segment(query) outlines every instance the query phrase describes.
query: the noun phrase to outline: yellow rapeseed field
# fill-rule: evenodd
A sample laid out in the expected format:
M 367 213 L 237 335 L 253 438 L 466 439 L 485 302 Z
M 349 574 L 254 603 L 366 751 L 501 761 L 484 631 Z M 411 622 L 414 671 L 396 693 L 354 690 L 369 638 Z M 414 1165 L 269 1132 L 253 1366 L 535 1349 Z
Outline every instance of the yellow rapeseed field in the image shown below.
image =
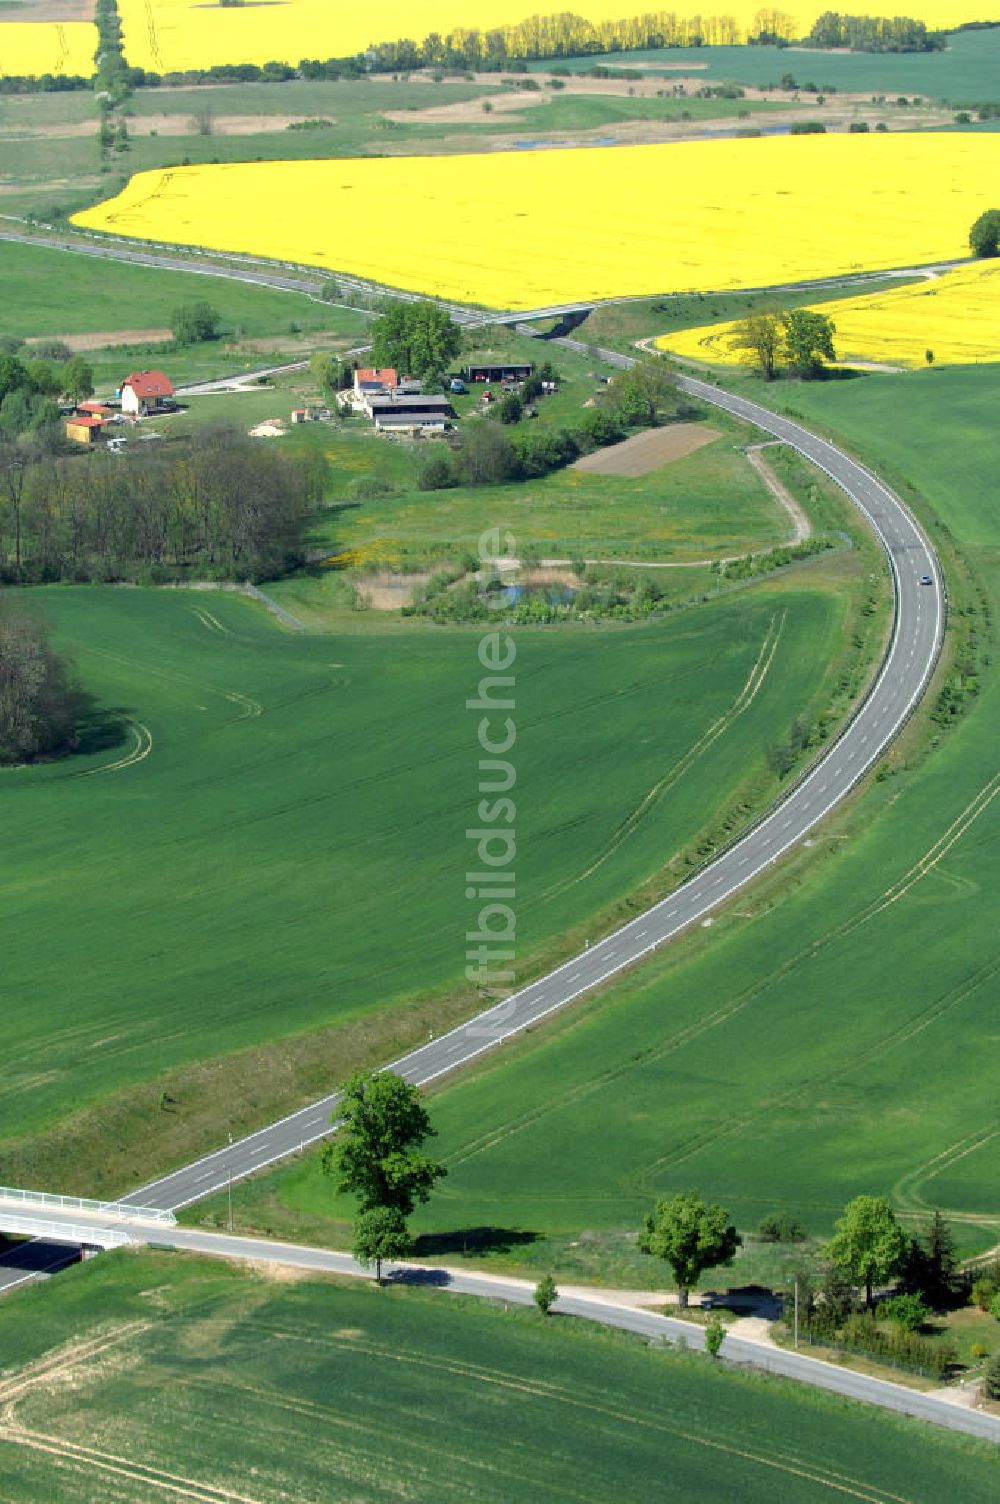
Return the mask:
M 958 364 L 1000 360 L 1000 262 L 991 261 L 960 268 L 936 278 L 905 287 L 889 287 L 883 292 L 835 302 L 813 304 L 813 309 L 830 317 L 836 326 L 835 348 L 840 362 L 865 361 L 915 367 L 924 365 L 930 349 L 936 364 Z M 656 344 L 673 353 L 722 364 L 735 364 L 743 357 L 729 347 L 735 325 L 729 323 L 706 328 L 692 329 L 659 339 Z
M 658 5 L 628 4 L 626 0 L 574 0 L 571 5 L 540 0 L 480 0 L 472 7 L 467 0 L 386 0 L 371 10 L 342 0 L 284 0 L 281 5 L 255 4 L 222 8 L 205 0 L 119 0 L 129 63 L 160 72 L 205 67 L 220 63 L 282 61 L 297 64 L 301 59 L 351 56 L 374 44 L 408 38 L 419 41 L 428 35 L 475 27 L 483 31 L 566 10 L 594 23 L 662 9 Z M 871 4 L 837 7 L 810 0 L 787 0 L 775 7 L 763 7 L 758 0 L 728 0 L 703 6 L 695 0 L 675 0 L 667 12 L 682 20 L 697 18 L 705 40 L 730 40 L 726 26 L 734 25 L 740 41 L 763 9 L 778 9 L 797 23 L 796 34 L 804 36 L 820 13 L 829 8 L 879 14 L 886 8 Z M 984 0 L 908 0 L 902 11 L 937 27 L 980 19 Z
M 989 202 L 1000 150 L 996 134 L 897 134 L 767 138 L 457 156 L 209 165 L 140 173 L 117 197 L 73 217 L 78 225 L 142 238 L 244 252 L 368 276 L 386 284 L 498 308 L 526 308 L 609 296 L 758 286 L 847 272 L 925 263 L 966 255 L 968 227 Z
M 95 26 L 86 22 L 45 23 L 41 22 L 0 22 L 0 76 L 39 76 L 43 74 L 89 76 L 94 73 L 94 56 L 98 43 L 98 33 Z

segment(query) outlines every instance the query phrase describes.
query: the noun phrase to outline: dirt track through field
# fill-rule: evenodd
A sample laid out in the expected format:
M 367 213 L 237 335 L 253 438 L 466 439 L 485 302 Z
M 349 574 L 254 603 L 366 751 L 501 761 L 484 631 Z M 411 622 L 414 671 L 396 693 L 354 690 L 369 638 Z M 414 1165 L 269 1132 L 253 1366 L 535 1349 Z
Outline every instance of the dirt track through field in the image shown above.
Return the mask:
M 563 879 L 548 890 L 544 896 L 549 898 L 585 880 L 604 863 L 637 828 L 665 791 L 670 790 L 752 704 L 770 670 L 786 620 L 784 613 L 778 622 L 773 615 L 756 659 L 744 686 L 732 704 L 660 779 L 645 794 L 639 804 L 618 827 L 604 851 L 581 873 Z
M 779 504 L 788 514 L 793 524 L 794 536 L 791 541 L 796 544 L 806 541 L 812 535 L 812 528 L 806 513 L 763 458 L 762 449 L 775 446 L 771 444 L 753 445 L 747 452 L 747 457 L 750 463 Z
M 149 343 L 164 343 L 173 340 L 172 330 L 154 327 L 154 329 L 126 329 L 111 331 L 68 334 L 57 334 L 34 337 L 26 341 L 28 347 L 40 343 L 50 344 L 56 342 L 64 344 L 72 353 L 76 353 L 112 347 Z
M 132 745 L 128 753 L 120 758 L 96 768 L 86 770 L 74 776 L 84 778 L 120 771 L 146 759 L 152 750 L 153 744 L 152 732 L 142 723 L 127 717 L 127 725 L 132 741 Z

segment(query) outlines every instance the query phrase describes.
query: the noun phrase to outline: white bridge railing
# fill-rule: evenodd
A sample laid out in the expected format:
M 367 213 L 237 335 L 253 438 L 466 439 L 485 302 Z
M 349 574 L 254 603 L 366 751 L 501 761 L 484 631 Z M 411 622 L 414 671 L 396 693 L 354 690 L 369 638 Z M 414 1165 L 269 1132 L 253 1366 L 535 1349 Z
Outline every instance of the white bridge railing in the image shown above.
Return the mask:
M 154 1223 L 166 1226 L 175 1226 L 176 1220 L 172 1212 L 159 1208 L 145 1208 L 118 1202 L 103 1202 L 98 1200 L 16 1189 L 0 1186 L 0 1206 L 15 1205 L 25 1208 L 64 1212 L 79 1212 L 119 1221 L 142 1223 Z
M 86 1225 L 69 1220 L 48 1220 L 41 1216 L 8 1214 L 0 1211 L 0 1228 L 3 1232 L 35 1239 L 50 1239 L 60 1243 L 86 1245 L 106 1248 L 126 1246 L 142 1239 L 118 1227 L 104 1226 L 95 1220 Z

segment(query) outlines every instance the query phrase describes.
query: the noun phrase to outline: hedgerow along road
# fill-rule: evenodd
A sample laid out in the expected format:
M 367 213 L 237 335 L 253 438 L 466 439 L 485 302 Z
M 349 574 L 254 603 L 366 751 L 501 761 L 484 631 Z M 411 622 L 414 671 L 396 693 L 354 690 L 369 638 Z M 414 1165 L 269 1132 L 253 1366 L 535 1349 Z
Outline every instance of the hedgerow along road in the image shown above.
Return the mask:
M 931 544 L 901 499 L 872 472 L 825 439 L 757 404 L 686 376 L 679 381 L 685 391 L 754 425 L 797 450 L 834 480 L 857 506 L 887 554 L 894 583 L 895 611 L 890 642 L 877 677 L 849 724 L 800 781 L 746 833 L 691 876 L 680 888 L 610 935 L 473 1019 L 395 1060 L 389 1067 L 421 1087 L 466 1065 L 642 960 L 712 914 L 797 845 L 845 798 L 888 748 L 918 703 L 934 671 L 943 640 L 946 601 L 942 572 Z M 122 1204 L 178 1210 L 329 1136 L 339 1097 L 336 1091 L 274 1123 L 128 1194 Z M 609 364 L 624 369 L 636 363 L 630 356 L 603 350 L 600 356 Z M 557 342 L 584 352 L 588 347 L 568 339 Z

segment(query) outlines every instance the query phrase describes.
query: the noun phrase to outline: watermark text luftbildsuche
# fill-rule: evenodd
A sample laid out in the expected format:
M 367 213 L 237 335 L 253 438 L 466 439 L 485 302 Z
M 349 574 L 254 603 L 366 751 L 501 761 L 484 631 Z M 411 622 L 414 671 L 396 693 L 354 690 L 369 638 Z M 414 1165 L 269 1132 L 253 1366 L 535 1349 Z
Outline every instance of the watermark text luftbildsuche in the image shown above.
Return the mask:
M 478 750 L 476 822 L 464 831 L 470 849 L 465 876 L 465 899 L 477 907 L 465 935 L 465 976 L 485 998 L 506 999 L 516 984 L 517 919 L 516 906 L 517 807 L 514 792 L 517 780 L 514 750 L 517 739 L 516 708 L 516 644 L 509 632 L 489 631 L 477 643 L 478 686 L 476 695 L 466 700 L 466 709 L 478 716 L 476 742 Z M 514 537 L 491 528 L 479 538 L 479 558 L 486 567 L 495 568 L 500 557 L 514 558 Z M 476 1023 L 477 1031 L 490 1036 L 503 1030 L 505 1011 L 501 1006 Z

